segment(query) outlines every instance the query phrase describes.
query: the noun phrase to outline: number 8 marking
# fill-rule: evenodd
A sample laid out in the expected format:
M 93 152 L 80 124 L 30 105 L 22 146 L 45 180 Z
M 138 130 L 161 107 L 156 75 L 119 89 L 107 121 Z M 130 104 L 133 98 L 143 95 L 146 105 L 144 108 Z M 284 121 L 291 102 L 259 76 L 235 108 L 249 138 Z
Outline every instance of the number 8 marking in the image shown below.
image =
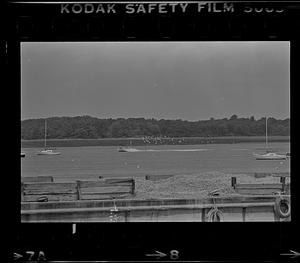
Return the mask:
M 171 250 L 170 253 L 170 259 L 175 260 L 179 258 L 179 252 L 176 250 Z

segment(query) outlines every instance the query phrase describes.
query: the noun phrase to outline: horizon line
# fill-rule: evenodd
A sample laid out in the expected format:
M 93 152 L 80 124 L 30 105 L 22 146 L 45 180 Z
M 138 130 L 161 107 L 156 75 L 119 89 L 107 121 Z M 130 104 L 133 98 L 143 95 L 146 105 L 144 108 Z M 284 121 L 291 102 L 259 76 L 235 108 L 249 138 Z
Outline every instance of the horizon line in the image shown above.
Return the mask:
M 166 118 L 146 117 L 97 117 L 90 115 L 86 115 L 66 116 L 62 115 L 62 116 L 41 117 L 22 119 L 21 120 L 21 121 L 34 120 L 40 120 L 40 119 L 44 120 L 54 118 L 70 118 L 83 117 L 87 117 L 94 118 L 102 120 L 112 119 L 116 120 L 121 119 L 129 120 L 127 119 L 133 119 L 158 120 L 172 120 L 176 121 L 177 120 L 193 122 L 201 121 L 214 120 L 223 120 L 225 119 L 230 120 L 232 116 L 236 115 L 238 120 L 239 119 L 245 119 L 249 118 L 254 117 L 254 120 L 259 120 L 267 118 L 269 119 L 272 118 L 278 120 L 283 120 L 290 119 L 290 116 L 285 118 L 262 116 L 257 118 L 253 115 L 245 117 L 246 116 L 238 116 L 237 114 L 233 114 L 229 117 L 218 118 L 216 117 L 210 117 L 206 119 L 202 119 L 194 120 L 179 118 Z

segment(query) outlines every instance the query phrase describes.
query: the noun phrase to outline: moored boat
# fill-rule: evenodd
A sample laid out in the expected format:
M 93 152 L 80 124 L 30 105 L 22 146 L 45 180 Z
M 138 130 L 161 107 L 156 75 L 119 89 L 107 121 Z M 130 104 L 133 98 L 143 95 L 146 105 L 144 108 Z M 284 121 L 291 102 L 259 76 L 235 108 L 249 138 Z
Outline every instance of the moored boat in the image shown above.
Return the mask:
M 42 150 L 36 154 L 40 155 L 59 155 L 62 153 L 58 152 L 57 152 L 51 149 L 45 149 L 43 150 Z
M 254 157 L 255 155 L 256 160 L 286 160 L 288 156 L 285 154 L 278 154 L 273 152 L 269 150 L 268 145 L 268 129 L 267 122 L 268 118 L 266 116 L 266 128 L 265 126 L 266 132 L 265 138 L 266 136 L 266 143 L 265 141 L 266 147 L 266 152 L 265 154 L 261 154 L 253 153 Z
M 255 154 L 254 152 L 254 155 L 257 161 L 258 160 L 286 160 L 287 158 L 287 156 L 286 155 L 278 154 L 271 152 L 264 154 Z
M 57 152 L 52 149 L 45 148 L 47 147 L 46 144 L 47 146 L 46 140 L 47 142 L 47 120 L 45 120 L 45 130 L 44 145 L 44 149 L 39 151 L 37 154 L 38 155 L 59 155 L 62 153 L 58 152 Z
M 25 157 L 25 153 L 21 152 L 21 157 Z

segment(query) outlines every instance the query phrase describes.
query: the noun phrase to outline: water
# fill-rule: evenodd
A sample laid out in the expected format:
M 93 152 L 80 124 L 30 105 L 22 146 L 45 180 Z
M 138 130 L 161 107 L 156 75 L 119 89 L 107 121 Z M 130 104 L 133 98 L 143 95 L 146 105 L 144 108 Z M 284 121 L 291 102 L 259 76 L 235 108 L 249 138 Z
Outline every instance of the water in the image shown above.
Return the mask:
M 279 172 L 285 172 L 290 171 L 290 160 L 278 160 L 258 161 L 252 156 L 253 152 L 258 153 L 264 153 L 264 143 L 240 143 L 238 144 L 220 144 L 198 145 L 168 145 L 138 146 L 132 152 L 122 153 L 117 151 L 117 147 L 104 146 L 78 147 L 68 147 L 56 148 L 63 154 L 50 156 L 42 156 L 35 154 L 41 149 L 35 148 L 23 148 L 21 151 L 26 153 L 26 157 L 21 159 L 21 170 L 22 176 L 32 176 L 47 175 L 52 176 L 57 179 L 68 179 L 73 178 L 83 179 L 94 178 L 100 176 L 110 177 L 131 176 L 144 176 L 147 174 L 188 174 L 215 171 L 230 173 Z M 278 153 L 283 153 L 290 152 L 290 144 L 286 142 L 275 142 L 268 145 Z

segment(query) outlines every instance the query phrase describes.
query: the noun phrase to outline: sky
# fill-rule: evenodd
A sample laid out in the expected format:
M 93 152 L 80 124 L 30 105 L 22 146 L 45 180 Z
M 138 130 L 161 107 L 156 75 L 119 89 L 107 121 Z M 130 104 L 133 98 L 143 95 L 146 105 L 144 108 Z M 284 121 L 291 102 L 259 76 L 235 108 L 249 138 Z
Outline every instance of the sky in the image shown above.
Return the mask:
M 249 117 L 253 116 L 257 119 L 266 116 L 282 119 L 290 118 L 290 42 L 268 42 L 81 42 L 21 42 L 21 120 L 29 119 L 66 116 L 70 117 L 88 115 L 98 118 L 136 118 L 179 119 L 192 121 L 227 118 L 235 114 L 239 117 Z

